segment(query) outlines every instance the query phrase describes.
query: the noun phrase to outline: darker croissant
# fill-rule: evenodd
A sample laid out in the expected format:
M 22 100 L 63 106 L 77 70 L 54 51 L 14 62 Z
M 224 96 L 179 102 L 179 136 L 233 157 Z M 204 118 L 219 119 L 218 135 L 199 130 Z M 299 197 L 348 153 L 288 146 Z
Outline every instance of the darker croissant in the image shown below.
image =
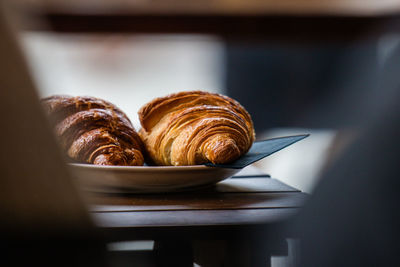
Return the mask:
M 153 163 L 159 165 L 196 165 L 210 162 L 216 164 L 223 164 L 236 160 L 249 150 L 255 138 L 255 133 L 252 120 L 248 112 L 235 100 L 223 95 L 198 91 L 178 93 L 155 99 L 144 106 L 139 111 L 139 117 L 142 127 L 139 134 L 144 142 L 148 156 Z
M 143 150 L 143 143 L 126 115 L 114 105 L 106 101 L 92 97 L 81 97 L 61 96 L 57 95 L 42 99 L 42 103 L 46 112 L 55 126 L 55 132 L 61 144 L 62 149 L 73 161 L 101 165 L 143 165 L 144 159 L 141 151 Z

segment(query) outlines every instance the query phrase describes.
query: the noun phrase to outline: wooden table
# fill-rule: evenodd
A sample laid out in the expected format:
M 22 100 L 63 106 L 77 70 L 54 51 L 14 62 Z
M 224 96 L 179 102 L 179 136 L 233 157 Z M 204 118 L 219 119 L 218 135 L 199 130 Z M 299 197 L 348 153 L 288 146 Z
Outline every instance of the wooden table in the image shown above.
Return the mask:
M 151 1 L 142 0 L 138 1 L 126 1 L 122 0 L 112 1 L 101 0 L 88 2 L 76 0 L 67 1 L 55 0 L 19 0 L 12 3 L 16 8 L 23 12 L 23 17 L 27 22 L 24 29 L 36 31 L 47 31 L 83 33 L 90 32 L 115 33 L 119 32 L 130 33 L 196 33 L 215 34 L 227 40 L 250 40 L 259 39 L 271 41 L 351 41 L 363 38 L 374 38 L 388 32 L 397 32 L 400 28 L 400 3 L 396 0 L 383 1 L 367 0 L 285 0 L 279 1 L 267 0 L 263 1 L 257 0 L 240 1 L 236 0 L 219 0 L 185 1 L 181 0 Z
M 213 252 L 220 251 L 214 260 L 225 262 L 226 266 L 266 266 L 268 256 L 275 253 L 281 254 L 285 253 L 286 245 L 285 240 L 273 240 L 283 245 L 271 247 L 271 239 L 275 238 L 272 233 L 277 226 L 295 214 L 306 198 L 306 194 L 277 180 L 250 168 L 241 172 L 236 176 L 221 182 L 214 186 L 200 190 L 177 193 L 159 194 L 96 194 L 91 196 L 91 211 L 96 223 L 102 229 L 108 241 L 135 240 L 155 240 L 163 263 L 171 261 L 170 266 L 177 266 L 176 259 L 186 260 L 189 267 L 193 257 L 205 257 L 208 261 Z M 179 257 L 172 256 L 179 252 Z

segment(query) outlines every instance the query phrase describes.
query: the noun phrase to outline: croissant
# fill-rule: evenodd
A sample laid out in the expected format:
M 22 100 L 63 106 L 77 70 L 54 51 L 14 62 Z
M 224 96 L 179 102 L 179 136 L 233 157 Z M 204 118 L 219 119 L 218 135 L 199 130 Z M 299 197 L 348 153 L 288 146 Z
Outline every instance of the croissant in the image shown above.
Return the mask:
M 55 126 L 55 132 L 60 142 L 62 150 L 74 161 L 94 164 L 99 165 L 143 165 L 144 159 L 142 152 L 143 150 L 143 144 L 138 134 L 134 129 L 128 117 L 119 109 L 114 105 L 106 101 L 92 97 L 74 97 L 57 95 L 42 99 L 42 103 L 46 112 Z
M 218 94 L 199 91 L 190 91 L 173 94 L 168 96 L 154 99 L 139 110 L 138 115 L 142 127 L 139 133 L 145 145 L 147 155 L 152 163 L 158 165 L 196 165 L 208 162 L 216 164 L 222 164 L 234 161 L 249 150 L 255 138 L 255 133 L 252 120 L 248 112 L 236 101 L 226 96 Z

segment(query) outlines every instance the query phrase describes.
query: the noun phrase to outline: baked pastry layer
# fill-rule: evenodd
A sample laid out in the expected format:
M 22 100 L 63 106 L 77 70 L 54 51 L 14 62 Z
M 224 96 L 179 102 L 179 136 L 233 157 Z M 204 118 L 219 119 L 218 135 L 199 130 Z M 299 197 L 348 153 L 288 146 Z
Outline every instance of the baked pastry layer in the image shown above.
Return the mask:
M 100 165 L 143 165 L 144 159 L 142 154 L 143 144 L 138 134 L 134 129 L 128 117 L 119 109 L 111 103 L 98 98 L 92 97 L 55 95 L 41 100 L 46 112 L 54 124 L 55 132 L 60 142 L 62 148 L 69 157 L 75 161 Z
M 255 133 L 253 123 L 249 114 L 238 102 L 226 96 L 200 91 L 182 92 L 155 99 L 142 107 L 138 113 L 142 128 L 139 133 L 144 143 L 150 161 L 157 165 L 196 165 L 211 162 L 215 164 L 221 164 L 234 161 L 249 150 L 255 138 Z

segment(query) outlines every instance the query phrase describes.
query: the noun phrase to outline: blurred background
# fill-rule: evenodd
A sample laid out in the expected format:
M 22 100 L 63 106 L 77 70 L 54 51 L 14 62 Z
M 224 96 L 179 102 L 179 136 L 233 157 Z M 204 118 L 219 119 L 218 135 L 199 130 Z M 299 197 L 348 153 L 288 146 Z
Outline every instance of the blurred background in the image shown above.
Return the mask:
M 351 42 L 345 41 L 294 42 L 290 41 L 248 41 L 240 39 L 228 40 L 214 34 L 139 34 L 117 33 L 57 33 L 46 31 L 22 31 L 20 38 L 41 97 L 57 94 L 96 96 L 112 102 L 126 112 L 136 129 L 140 128 L 137 113 L 140 107 L 153 98 L 184 90 L 202 90 L 225 94 L 239 101 L 253 116 L 258 140 L 280 136 L 307 133 L 312 134 L 309 138 L 259 162 L 256 166 L 287 183 L 306 192 L 311 192 L 321 171 L 329 158 L 338 150 L 338 144 L 332 145 L 339 130 L 347 133 L 344 138 L 350 136 L 365 118 L 365 110 L 371 111 L 376 105 L 376 91 L 383 66 L 400 44 L 400 34 L 392 33 L 371 39 L 362 36 Z
M 40 92 L 41 97 L 56 94 L 83 95 L 90 95 L 105 99 L 119 106 L 129 117 L 136 128 L 141 127 L 136 114 L 140 107 L 155 97 L 163 96 L 173 92 L 188 90 L 204 90 L 221 93 L 225 92 L 224 55 L 225 50 L 223 42 L 216 37 L 204 35 L 140 35 L 118 34 L 68 34 L 34 33 L 27 32 L 21 34 L 21 39 Z
M 227 0 L 183 3 L 179 1 L 98 1 L 57 1 L 21 0 L 11 6 L 18 29 L 18 36 L 41 97 L 57 94 L 78 95 L 90 95 L 108 100 L 126 112 L 136 129 L 140 128 L 137 116 L 138 109 L 153 98 L 184 90 L 202 90 L 225 94 L 239 101 L 250 113 L 254 121 L 258 140 L 279 136 L 309 133 L 310 137 L 254 164 L 259 168 L 286 183 L 308 193 L 312 193 L 323 171 L 327 169 L 341 151 L 364 129 L 390 106 L 398 105 L 400 58 L 400 4 L 396 0 L 378 1 L 345 0 L 335 1 L 254 1 Z
M 374 64 L 359 64 L 355 71 L 349 64 L 358 65 L 350 58 L 345 58 L 338 62 L 332 62 L 340 53 L 335 48 L 286 46 L 263 44 L 228 44 L 216 36 L 210 35 L 140 35 L 118 34 L 64 34 L 28 32 L 21 34 L 21 40 L 41 97 L 58 94 L 95 96 L 112 102 L 126 112 L 136 129 L 140 128 L 137 113 L 141 106 L 153 99 L 170 93 L 188 90 L 202 90 L 229 95 L 242 103 L 252 116 L 256 127 L 257 139 L 296 134 L 311 133 L 311 137 L 269 158 L 257 163 L 257 167 L 309 193 L 324 162 L 335 133 L 335 123 L 329 122 L 315 123 L 313 119 L 318 116 L 321 121 L 326 116 L 314 105 L 323 106 L 329 101 L 327 94 L 336 88 L 327 88 L 325 78 L 339 87 L 344 83 L 361 90 L 365 89 L 354 83 L 363 84 L 365 79 L 373 80 L 372 71 Z M 372 62 L 376 56 L 366 54 L 374 50 L 370 45 L 370 51 L 364 47 L 362 52 L 357 52 L 360 56 L 367 55 Z M 323 112 L 329 112 L 333 107 L 327 107 Z

